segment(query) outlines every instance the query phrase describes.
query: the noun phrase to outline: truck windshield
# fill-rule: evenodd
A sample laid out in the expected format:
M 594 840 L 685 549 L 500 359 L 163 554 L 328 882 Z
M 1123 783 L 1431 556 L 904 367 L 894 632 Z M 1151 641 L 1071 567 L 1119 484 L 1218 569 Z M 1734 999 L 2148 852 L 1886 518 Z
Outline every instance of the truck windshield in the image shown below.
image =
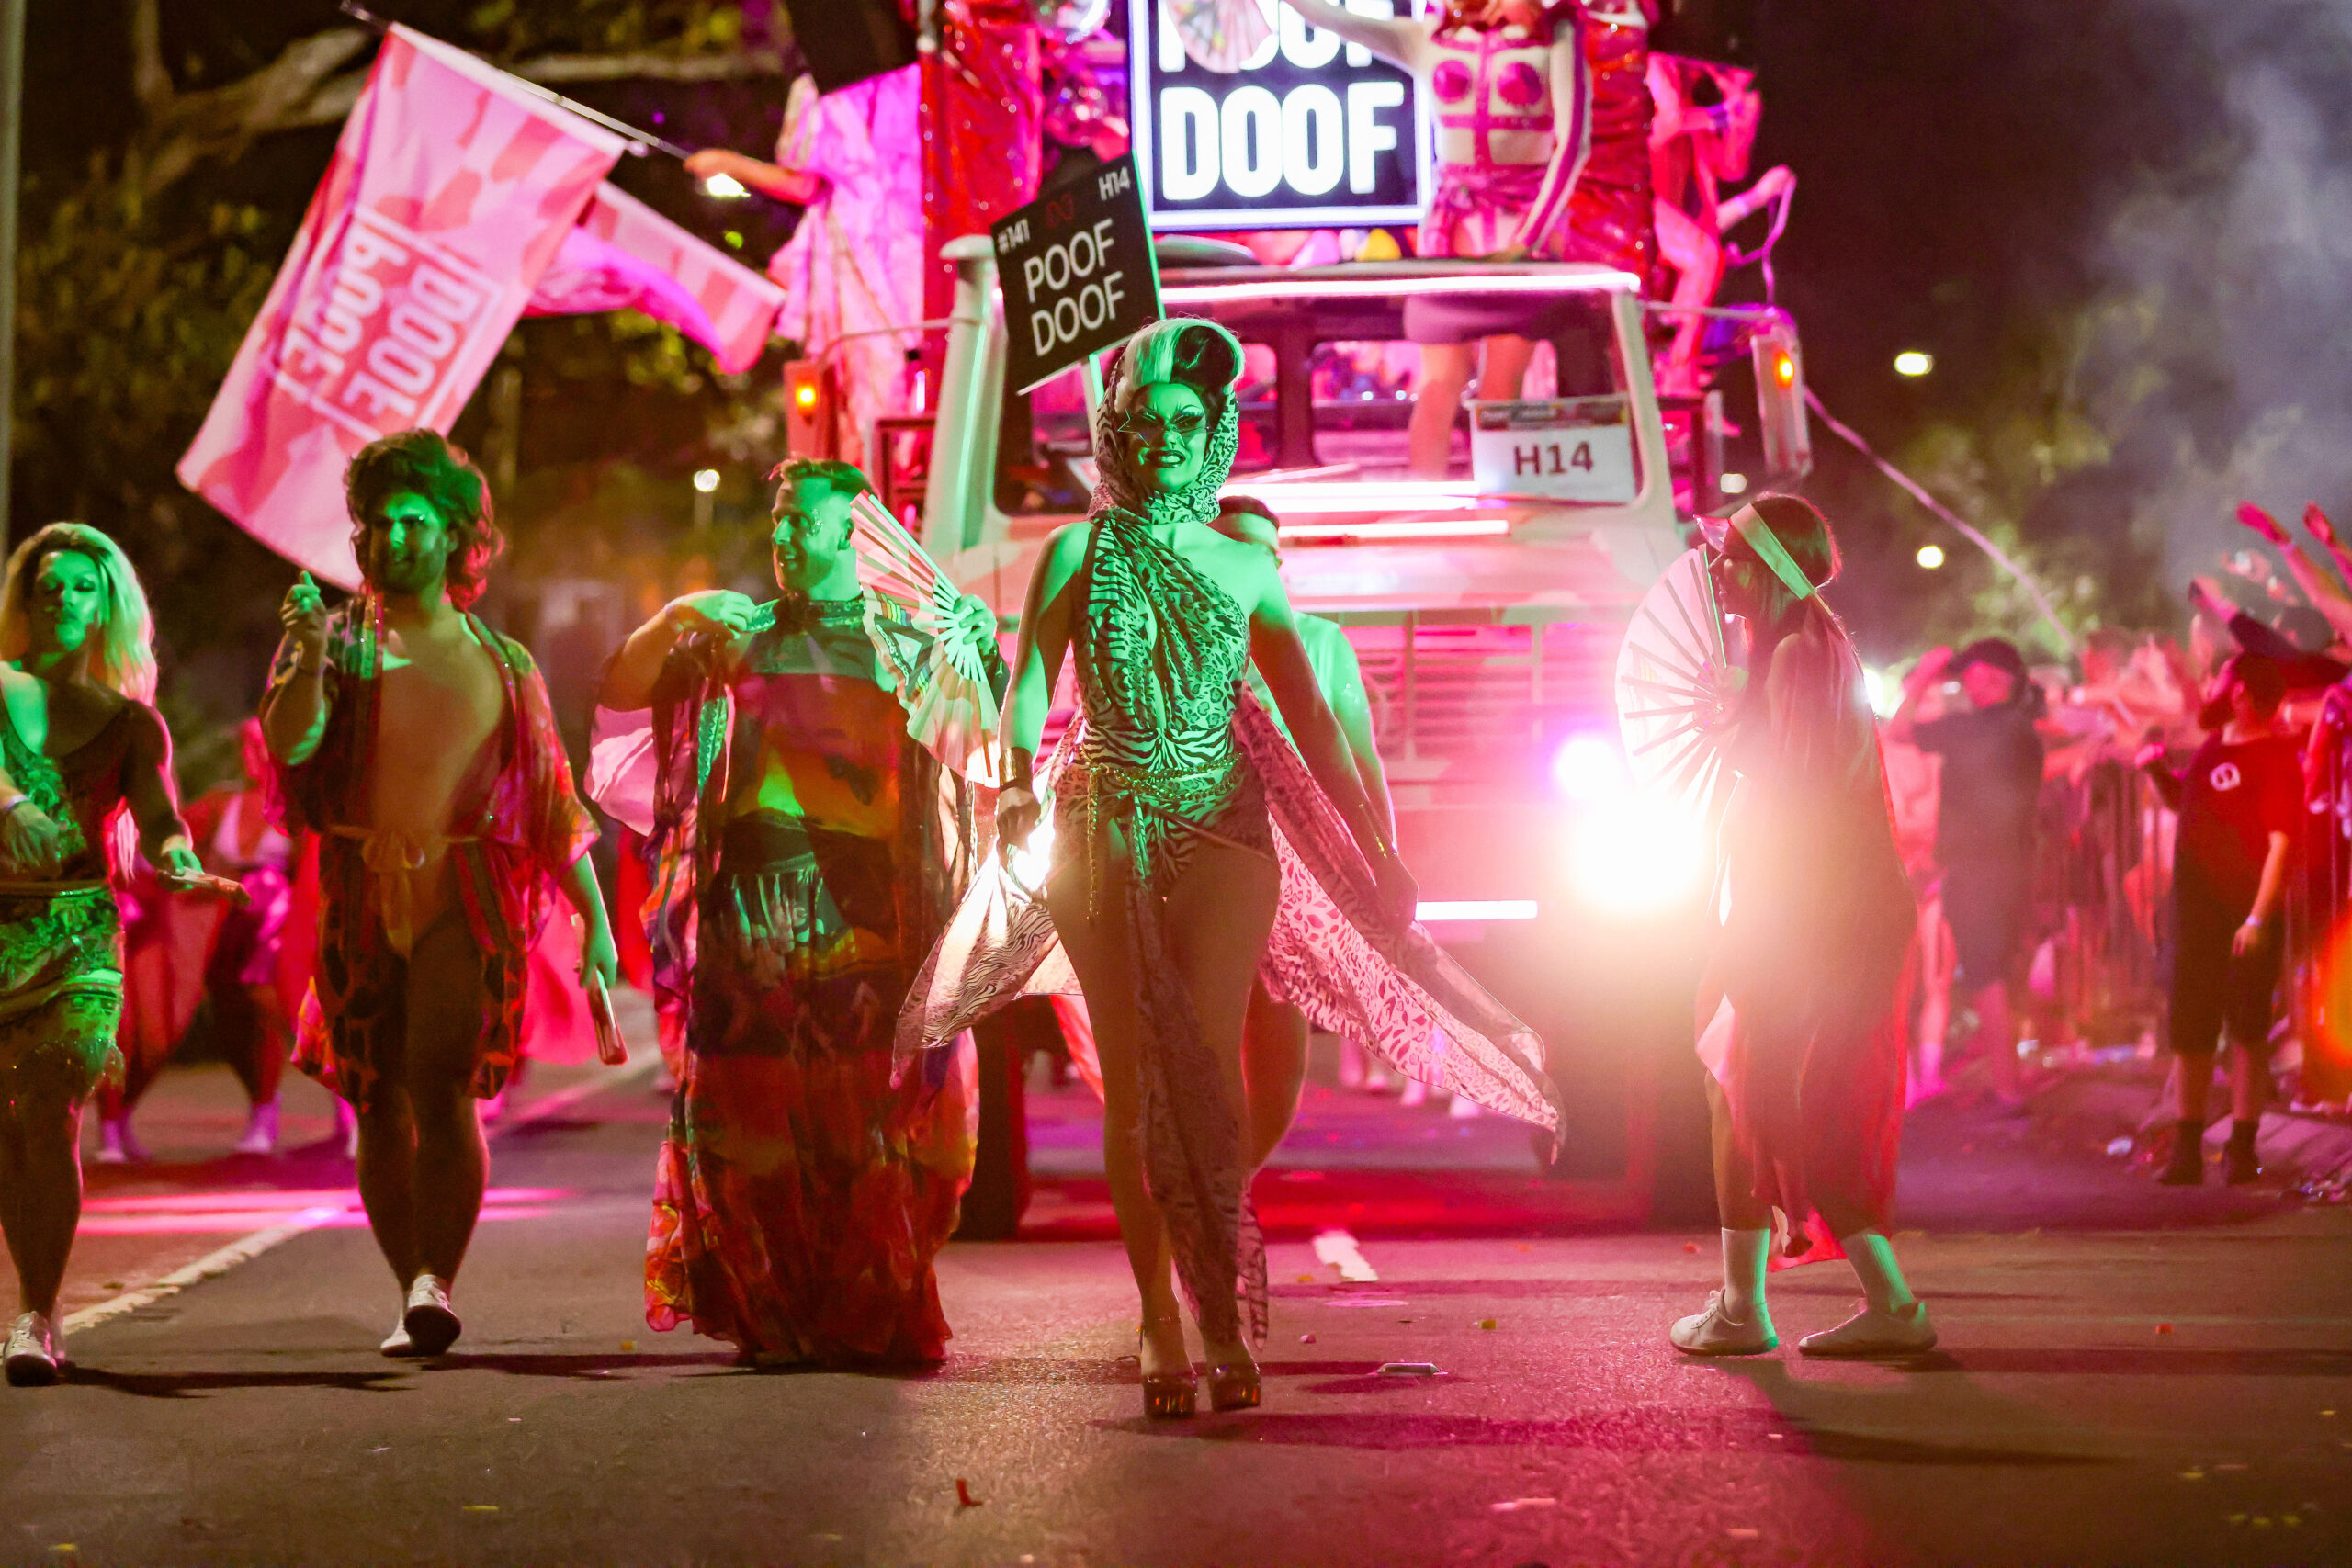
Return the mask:
M 1243 344 L 1242 427 L 1236 475 L 1322 469 L 1332 479 L 1469 478 L 1471 470 L 1470 419 L 1459 407 L 1441 446 L 1425 433 L 1417 470 L 1411 434 L 1416 403 L 1426 389 L 1442 400 L 1621 398 L 1628 388 L 1607 291 L 1497 294 L 1478 291 L 1325 298 L 1304 288 L 1292 297 L 1250 288 L 1219 299 L 1213 273 L 1170 276 L 1169 314 L 1206 316 L 1225 323 Z M 1091 453 L 1080 374 L 1074 370 L 1006 403 L 998 457 L 997 504 L 1009 514 L 1083 511 Z M 1512 389 L 1513 359 L 1524 362 Z

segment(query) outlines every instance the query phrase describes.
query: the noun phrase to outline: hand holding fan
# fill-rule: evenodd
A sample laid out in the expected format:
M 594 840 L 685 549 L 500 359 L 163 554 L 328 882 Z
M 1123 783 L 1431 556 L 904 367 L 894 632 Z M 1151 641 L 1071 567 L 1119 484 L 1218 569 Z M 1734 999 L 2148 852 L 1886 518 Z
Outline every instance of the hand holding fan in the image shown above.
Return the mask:
M 1705 551 L 1694 548 L 1675 560 L 1637 605 L 1619 653 L 1616 669 L 1616 700 L 1627 757 L 1635 780 L 1644 790 L 1689 812 L 1694 820 L 1712 824 L 1728 795 L 1728 764 L 1724 752 L 1746 676 L 1728 647 Z
M 850 544 L 857 558 L 861 582 L 868 590 L 897 604 L 909 612 L 917 624 L 938 637 L 949 661 L 967 680 L 986 683 L 978 646 L 960 625 L 956 614 L 964 596 L 904 526 L 869 492 L 858 495 L 852 503 L 853 527 Z

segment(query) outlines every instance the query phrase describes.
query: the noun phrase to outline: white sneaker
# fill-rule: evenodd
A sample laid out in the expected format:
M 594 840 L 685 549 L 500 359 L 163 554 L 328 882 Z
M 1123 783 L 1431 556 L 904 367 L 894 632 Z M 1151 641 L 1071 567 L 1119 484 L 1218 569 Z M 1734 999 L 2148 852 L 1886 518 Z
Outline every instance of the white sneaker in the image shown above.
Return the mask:
M 1724 1307 L 1723 1291 L 1712 1292 L 1702 1313 L 1676 1321 L 1668 1333 L 1675 1348 L 1694 1356 L 1761 1355 L 1778 1348 L 1779 1340 L 1766 1307 L 1759 1300 L 1751 1317 L 1742 1319 L 1732 1317 Z
M 5 1362 L 6 1382 L 15 1386 L 46 1386 L 57 1382 L 66 1363 L 61 1342 L 50 1319 L 40 1313 L 26 1312 L 15 1321 L 0 1360 Z
M 276 1153 L 278 1145 L 280 1117 L 278 1101 L 273 1100 L 253 1106 L 244 1133 L 232 1146 L 232 1153 L 243 1156 L 270 1156 Z
M 1865 1305 L 1859 1313 L 1836 1327 L 1801 1337 L 1799 1350 L 1808 1356 L 1864 1358 L 1922 1353 L 1932 1348 L 1939 1339 L 1921 1302 L 1916 1300 L 1905 1308 L 1889 1312 Z
M 101 1119 L 99 1130 L 99 1147 L 94 1157 L 96 1164 L 118 1166 L 144 1162 L 144 1153 L 130 1132 L 128 1119 L 119 1120 Z
M 412 1353 L 424 1358 L 444 1354 L 461 1334 L 461 1323 L 451 1308 L 447 1282 L 428 1272 L 417 1276 L 409 1292 L 402 1322 L 413 1345 Z
M 419 1355 L 406 1325 L 404 1305 L 401 1315 L 397 1318 L 393 1331 L 379 1343 L 379 1354 L 389 1358 L 413 1358 Z

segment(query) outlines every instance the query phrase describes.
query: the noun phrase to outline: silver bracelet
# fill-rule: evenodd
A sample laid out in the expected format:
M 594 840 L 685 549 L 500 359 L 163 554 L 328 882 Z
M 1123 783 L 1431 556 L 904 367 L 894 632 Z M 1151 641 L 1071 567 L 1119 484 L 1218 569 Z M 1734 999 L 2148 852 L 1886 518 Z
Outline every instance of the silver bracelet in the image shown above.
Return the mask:
M 4 806 L 0 806 L 0 819 L 4 819 L 14 813 L 20 807 L 34 804 L 30 795 L 25 793 L 19 793 Z

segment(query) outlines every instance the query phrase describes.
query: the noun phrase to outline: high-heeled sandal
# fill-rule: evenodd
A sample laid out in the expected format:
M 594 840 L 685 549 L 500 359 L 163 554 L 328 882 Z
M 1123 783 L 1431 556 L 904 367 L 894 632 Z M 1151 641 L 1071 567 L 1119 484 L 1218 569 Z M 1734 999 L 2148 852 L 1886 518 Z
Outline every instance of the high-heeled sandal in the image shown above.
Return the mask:
M 1145 1414 L 1148 1418 L 1167 1419 L 1190 1417 L 1196 1413 L 1197 1383 L 1187 1349 L 1182 1371 L 1143 1374 L 1142 1381 Z M 1144 1330 L 1138 1329 L 1138 1360 L 1143 1347 Z
M 1208 1377 L 1212 1410 L 1219 1412 L 1260 1407 L 1262 1397 L 1262 1372 L 1254 1362 L 1239 1364 L 1222 1364 L 1210 1368 Z

